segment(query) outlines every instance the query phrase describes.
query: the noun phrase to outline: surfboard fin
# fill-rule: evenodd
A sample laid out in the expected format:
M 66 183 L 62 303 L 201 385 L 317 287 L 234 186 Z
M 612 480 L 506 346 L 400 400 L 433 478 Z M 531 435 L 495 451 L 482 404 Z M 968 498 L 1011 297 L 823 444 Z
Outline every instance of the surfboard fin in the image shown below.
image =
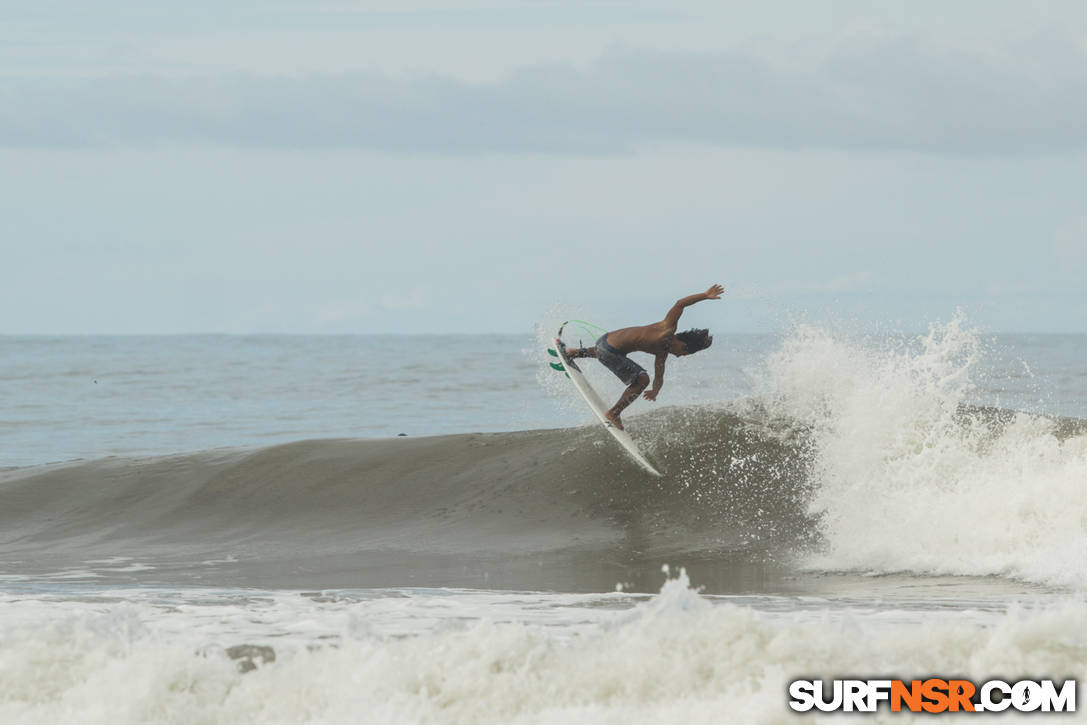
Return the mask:
M 551 368 L 557 371 L 565 372 L 565 368 L 562 363 L 549 362 Z
M 552 356 L 555 357 L 559 357 L 558 353 L 555 349 L 549 348 L 547 348 L 547 352 Z

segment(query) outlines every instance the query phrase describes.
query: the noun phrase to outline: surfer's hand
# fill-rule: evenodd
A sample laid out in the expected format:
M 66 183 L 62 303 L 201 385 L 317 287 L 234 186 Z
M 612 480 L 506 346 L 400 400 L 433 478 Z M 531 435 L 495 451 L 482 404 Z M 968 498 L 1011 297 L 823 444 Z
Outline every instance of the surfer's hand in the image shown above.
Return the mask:
M 718 284 L 715 284 L 708 289 L 705 293 L 707 299 L 719 299 L 724 290 L 722 286 Z
M 657 397 L 659 391 L 657 390 L 651 389 L 644 392 L 643 395 L 644 398 L 651 401 L 655 401 Z

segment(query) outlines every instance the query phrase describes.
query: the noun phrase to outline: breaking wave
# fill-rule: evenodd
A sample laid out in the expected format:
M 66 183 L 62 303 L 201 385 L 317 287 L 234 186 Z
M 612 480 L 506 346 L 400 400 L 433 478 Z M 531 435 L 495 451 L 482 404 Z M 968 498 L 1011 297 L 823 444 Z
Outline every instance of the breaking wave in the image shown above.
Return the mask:
M 643 475 L 599 427 L 379 440 L 315 440 L 252 450 L 222 450 L 162 458 L 101 460 L 0 472 L 0 541 L 11 572 L 40 573 L 111 556 L 137 560 L 142 581 L 190 581 L 271 586 L 474 586 L 599 591 L 621 583 L 648 592 L 661 562 L 684 565 L 711 591 L 732 589 L 738 578 L 800 563 L 816 569 L 1010 577 L 1063 586 L 1087 585 L 1087 436 L 1083 422 L 968 405 L 981 349 L 977 335 L 956 319 L 915 340 L 882 346 L 799 326 L 767 361 L 765 389 L 755 397 L 713 405 L 667 408 L 631 418 L 630 431 L 668 473 L 660 480 Z

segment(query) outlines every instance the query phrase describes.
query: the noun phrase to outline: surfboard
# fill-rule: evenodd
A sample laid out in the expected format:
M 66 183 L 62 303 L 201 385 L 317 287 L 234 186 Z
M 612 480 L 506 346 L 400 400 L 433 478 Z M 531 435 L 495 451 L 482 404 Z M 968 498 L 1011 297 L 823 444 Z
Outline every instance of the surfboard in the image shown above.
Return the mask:
M 616 427 L 604 416 L 609 408 L 590 384 L 576 363 L 567 356 L 565 344 L 561 340 L 562 333 L 567 323 L 565 322 L 560 327 L 554 341 L 554 350 L 548 350 L 561 360 L 561 364 L 552 363 L 552 368 L 565 372 L 581 396 L 588 404 L 596 416 L 612 436 L 625 450 L 630 457 L 644 470 L 652 475 L 659 477 L 662 475 L 639 449 L 628 433 Z

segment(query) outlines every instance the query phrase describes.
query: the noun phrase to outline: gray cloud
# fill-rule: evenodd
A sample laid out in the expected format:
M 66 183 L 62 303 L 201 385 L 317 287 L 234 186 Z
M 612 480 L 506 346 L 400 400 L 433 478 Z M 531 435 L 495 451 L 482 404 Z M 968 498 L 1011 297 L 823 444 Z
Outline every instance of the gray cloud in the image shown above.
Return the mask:
M 473 84 L 441 76 L 394 78 L 375 73 L 281 77 L 233 75 L 179 79 L 151 76 L 0 79 L 0 145 L 10 147 L 67 147 L 185 143 L 287 148 L 351 147 L 406 152 L 468 153 L 485 152 L 618 153 L 646 144 L 677 142 L 788 149 L 906 150 L 936 153 L 1014 155 L 1087 149 L 1087 53 L 1068 38 L 1046 38 L 1027 46 L 983 49 L 932 47 L 915 38 L 863 36 L 842 37 L 828 50 L 770 60 L 736 53 L 692 54 L 638 51 L 610 52 L 587 68 L 553 65 L 525 68 L 494 84 Z

